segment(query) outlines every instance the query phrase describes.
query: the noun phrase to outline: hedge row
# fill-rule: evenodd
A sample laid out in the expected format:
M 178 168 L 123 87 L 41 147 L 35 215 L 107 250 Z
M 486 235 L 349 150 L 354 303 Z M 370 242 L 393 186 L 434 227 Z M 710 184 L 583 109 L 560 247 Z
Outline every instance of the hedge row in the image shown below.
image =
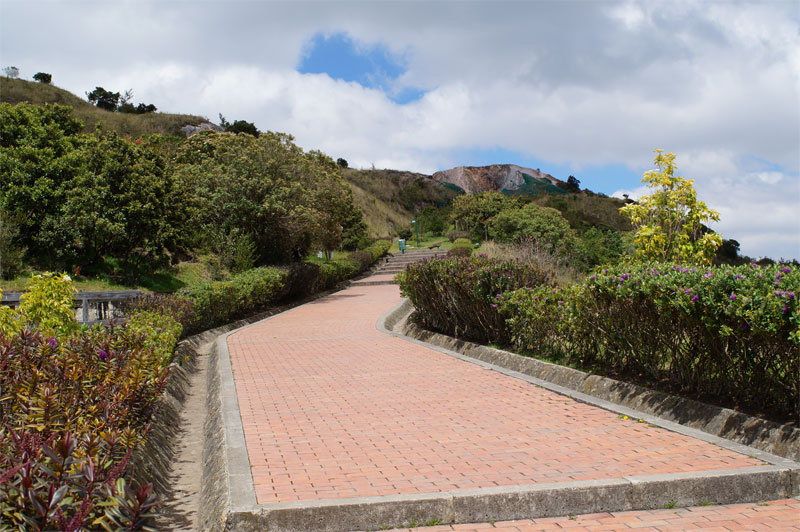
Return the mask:
M 483 257 L 461 257 L 419 262 L 410 266 L 397 277 L 403 295 L 411 300 L 417 311 L 417 317 L 425 327 L 461 338 L 466 338 L 484 342 L 505 343 L 509 340 L 504 318 L 500 313 L 499 302 L 501 294 L 522 287 L 546 285 L 552 285 L 550 274 L 529 265 L 514 261 L 505 261 Z
M 72 304 L 72 284 L 68 277 L 48 275 L 33 280 L 31 290 L 24 298 L 21 312 L 3 311 L 6 322 L 15 324 L 0 334 L 0 522 L 3 529 L 26 530 L 142 530 L 157 503 L 148 486 L 132 486 L 125 468 L 134 449 L 145 441 L 149 422 L 161 397 L 181 326 L 169 316 L 144 311 L 131 316 L 127 323 L 80 329 L 72 316 L 60 316 L 60 307 Z M 53 311 L 49 316 L 43 301 L 48 301 Z
M 800 292 L 800 272 L 785 265 L 694 268 L 663 264 L 622 265 L 588 276 L 583 283 L 562 288 L 552 283 L 548 274 L 518 263 L 480 258 L 453 258 L 412 265 L 400 278 L 401 289 L 417 309 L 417 320 L 425 327 L 462 338 L 513 346 L 519 351 L 599 371 L 604 369 L 670 382 L 671 387 L 702 395 L 709 394 L 726 399 L 729 404 L 771 410 L 776 416 L 800 416 L 800 308 L 796 300 Z
M 800 272 L 782 265 L 699 268 L 688 268 L 666 264 L 642 264 L 606 269 L 587 278 L 584 283 L 561 290 L 523 289 L 505 295 L 502 306 L 515 348 L 589 366 L 610 367 L 623 372 L 644 375 L 655 380 L 666 379 L 680 387 L 699 394 L 714 394 L 736 404 L 771 409 L 782 415 L 800 416 L 800 309 L 796 301 L 800 290 Z
M 381 240 L 365 249 L 355 252 L 344 258 L 329 261 L 305 262 L 288 266 L 256 268 L 233 276 L 229 280 L 203 283 L 174 295 L 149 295 L 129 301 L 119 307 L 125 313 L 143 310 L 158 311 L 175 316 L 183 325 L 185 334 L 192 334 L 260 312 L 284 300 L 300 298 L 333 287 L 338 283 L 364 271 L 388 251 L 391 242 Z

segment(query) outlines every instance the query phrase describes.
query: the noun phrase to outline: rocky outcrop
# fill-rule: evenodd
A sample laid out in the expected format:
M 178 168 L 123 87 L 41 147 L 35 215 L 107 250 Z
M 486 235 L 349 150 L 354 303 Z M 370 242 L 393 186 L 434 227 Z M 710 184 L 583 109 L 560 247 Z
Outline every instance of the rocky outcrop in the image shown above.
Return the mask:
M 496 164 L 482 167 L 464 166 L 434 173 L 431 178 L 440 183 L 454 185 L 469 193 L 478 193 L 486 191 L 515 191 L 526 185 L 525 175 L 530 180 L 540 180 L 556 186 L 560 183 L 558 179 L 544 172 L 511 164 Z
M 187 138 L 199 132 L 204 131 L 210 130 L 220 132 L 225 130 L 220 126 L 209 122 L 205 122 L 198 125 L 187 125 L 181 128 L 181 131 L 183 131 Z

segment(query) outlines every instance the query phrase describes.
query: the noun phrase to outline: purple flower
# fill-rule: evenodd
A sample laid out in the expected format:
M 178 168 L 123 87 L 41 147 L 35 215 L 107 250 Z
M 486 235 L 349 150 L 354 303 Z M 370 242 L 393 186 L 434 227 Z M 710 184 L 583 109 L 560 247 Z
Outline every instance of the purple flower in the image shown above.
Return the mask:
M 101 360 L 105 361 L 108 360 L 109 356 L 107 352 L 105 350 L 101 349 L 98 352 L 98 356 Z
M 604 269 L 604 273 L 607 274 L 608 273 L 608 269 Z
M 747 324 L 742 324 L 742 327 L 741 325 L 742 330 L 747 330 L 748 328 Z
M 734 294 L 733 292 L 730 296 L 731 301 L 732 300 L 735 300 L 736 298 L 735 292 Z
M 782 294 L 782 292 L 777 290 L 775 291 L 774 292 L 775 296 L 776 296 L 780 297 Z
M 783 267 L 782 270 L 785 273 L 791 273 L 792 270 L 788 267 Z
M 55 338 L 51 337 L 48 342 L 51 348 L 55 348 L 57 344 L 57 342 Z
M 492 308 L 497 308 L 498 306 L 499 305 L 494 303 L 490 306 L 492 306 Z
M 699 300 L 699 295 L 694 295 L 691 299 L 692 302 L 695 302 Z
M 593 275 L 590 276 L 590 279 L 593 280 L 597 277 L 593 274 Z
M 788 310 L 787 306 L 784 305 L 783 307 L 783 311 L 785 314 Z
M 780 280 L 776 280 L 775 282 L 775 286 L 779 286 L 780 284 Z
M 795 299 L 795 294 L 796 293 L 792 292 L 788 294 L 788 296 L 790 300 Z
M 685 289 L 684 292 L 686 294 L 690 294 L 692 290 L 690 289 Z

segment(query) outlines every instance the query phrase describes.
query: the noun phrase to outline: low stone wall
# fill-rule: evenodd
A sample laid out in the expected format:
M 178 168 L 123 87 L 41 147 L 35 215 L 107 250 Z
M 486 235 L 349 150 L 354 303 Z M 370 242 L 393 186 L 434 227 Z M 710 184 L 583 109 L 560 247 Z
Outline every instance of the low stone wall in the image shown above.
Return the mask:
M 619 405 L 708 433 L 729 440 L 795 461 L 800 461 L 800 429 L 780 424 L 731 410 L 653 390 L 640 386 L 546 362 L 533 358 L 469 342 L 420 328 L 413 321 L 413 305 L 407 300 L 385 319 L 385 326 L 409 337 L 457 352 L 468 357 L 527 375 Z

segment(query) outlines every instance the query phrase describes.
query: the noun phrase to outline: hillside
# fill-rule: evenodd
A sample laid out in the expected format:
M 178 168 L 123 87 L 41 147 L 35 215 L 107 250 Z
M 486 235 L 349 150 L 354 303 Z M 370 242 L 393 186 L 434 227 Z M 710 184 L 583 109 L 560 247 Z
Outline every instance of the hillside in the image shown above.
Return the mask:
M 592 226 L 623 231 L 631 230 L 630 222 L 619 213 L 619 208 L 626 203 L 622 200 L 585 190 L 569 192 L 559 186 L 565 184 L 551 175 L 540 171 L 509 164 L 498 164 L 480 167 L 459 167 L 435 173 L 431 175 L 395 170 L 363 170 L 345 169 L 344 174 L 352 189 L 356 205 L 363 210 L 372 237 L 394 236 L 396 227 L 409 227 L 409 222 L 422 208 L 429 205 L 442 206 L 449 204 L 458 194 L 490 191 L 500 191 L 509 195 L 529 197 L 534 203 L 558 209 L 574 229 L 582 231 Z
M 405 171 L 389 170 L 367 170 L 345 169 L 343 174 L 353 190 L 355 204 L 363 211 L 365 220 L 370 228 L 370 236 L 375 237 L 394 236 L 396 227 L 408 227 L 416 212 L 426 206 L 444 206 L 450 203 L 452 199 L 463 192 L 434 181 L 429 175 Z
M 562 182 L 551 175 L 540 171 L 511 164 L 495 164 L 481 167 L 467 166 L 460 166 L 455 168 L 434 173 L 430 178 L 449 187 L 455 187 L 468 193 L 479 193 L 485 191 L 496 191 L 508 194 L 521 194 L 532 195 L 542 191 L 559 194 L 566 193 L 559 186 Z
M 98 108 L 68 91 L 52 85 L 17 79 L 0 78 L 0 102 L 15 103 L 26 102 L 36 105 L 43 105 L 48 103 L 71 106 L 74 110 L 74 116 L 83 122 L 85 132 L 92 132 L 98 122 L 104 129 L 115 131 L 121 135 L 136 137 L 149 134 L 176 135 L 183 135 L 179 128 L 188 125 L 198 125 L 208 120 L 200 116 L 162 113 L 130 114 L 111 112 Z

